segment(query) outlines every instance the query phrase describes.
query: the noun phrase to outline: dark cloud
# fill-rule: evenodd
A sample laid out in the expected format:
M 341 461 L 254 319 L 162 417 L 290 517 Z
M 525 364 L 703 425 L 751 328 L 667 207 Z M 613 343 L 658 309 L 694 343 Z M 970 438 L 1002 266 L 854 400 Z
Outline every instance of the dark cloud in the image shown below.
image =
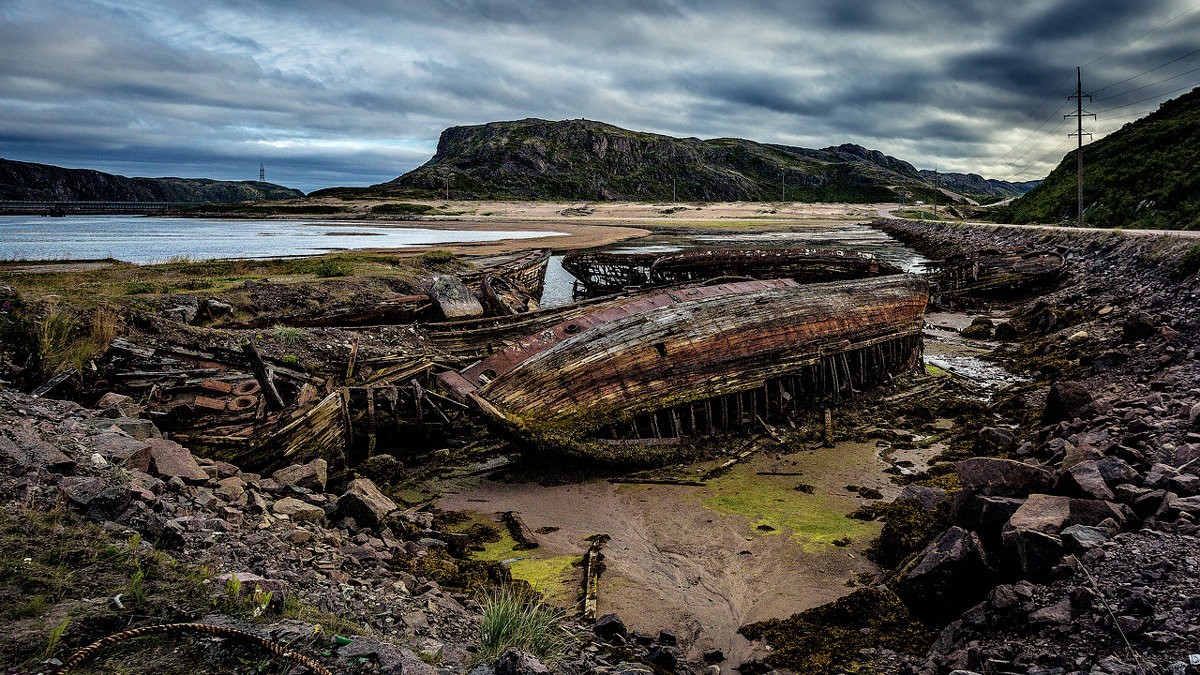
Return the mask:
M 433 0 L 401 3 L 391 0 L 2 0 L 0 9 L 0 156 L 135 174 L 254 178 L 260 161 L 268 164 L 268 178 L 303 189 L 386 181 L 426 160 L 445 126 L 529 117 L 598 119 L 629 128 L 686 136 L 731 136 L 817 148 L 851 141 L 927 167 L 974 171 L 1002 178 L 1035 178 L 1047 172 L 1062 155 L 1050 153 L 1062 140 L 1060 107 L 1074 86 L 1074 65 L 1084 65 L 1085 89 L 1103 87 L 1104 108 L 1148 98 L 1154 99 L 1119 111 L 1124 114 L 1153 110 L 1156 95 L 1199 81 L 1197 74 L 1146 86 L 1200 66 L 1200 54 L 1148 73 L 1144 72 L 1195 49 L 1200 11 L 1186 12 L 1190 0 L 1007 0 L 838 0 L 735 2 L 724 0 Z M 1101 118 L 1093 130 L 1103 135 L 1129 120 Z

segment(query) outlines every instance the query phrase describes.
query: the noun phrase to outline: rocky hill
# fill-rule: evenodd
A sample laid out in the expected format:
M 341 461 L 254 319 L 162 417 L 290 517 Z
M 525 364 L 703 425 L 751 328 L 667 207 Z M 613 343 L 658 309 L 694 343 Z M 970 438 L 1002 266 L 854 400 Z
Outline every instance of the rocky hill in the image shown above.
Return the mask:
M 37 201 L 110 201 L 133 202 L 233 202 L 253 200 L 270 200 L 303 197 L 302 191 L 268 183 L 253 181 L 221 181 L 208 179 L 127 177 L 88 169 L 71 169 L 50 165 L 0 159 L 0 200 Z
M 442 133 L 436 153 L 429 162 L 389 182 L 356 191 L 348 188 L 320 191 L 313 196 L 357 192 L 386 196 L 441 196 L 447 191 L 455 198 L 509 198 L 611 200 L 750 201 L 776 200 L 861 202 L 894 200 L 898 194 L 888 186 L 898 186 L 912 195 L 930 187 L 912 164 L 853 144 L 817 149 L 765 144 L 734 138 L 703 140 L 632 131 L 593 121 L 528 119 L 449 128 Z
M 1158 110 L 1083 148 L 1085 199 L 1085 219 L 1088 225 L 1104 227 L 1200 229 L 1200 111 L 1200 92 L 1200 88 L 1163 104 Z M 1077 173 L 1075 156 L 1074 152 L 1068 154 L 1040 186 L 1014 202 L 998 216 L 1015 223 L 1066 221 L 1070 225 L 1077 220 Z
M 941 172 L 935 175 L 935 171 L 921 170 L 920 174 L 923 179 L 930 184 L 934 184 L 935 180 L 943 188 L 983 201 L 989 198 L 1003 198 L 1022 195 L 1039 185 L 1041 181 L 1012 182 L 995 179 L 987 179 L 977 174 L 967 173 Z

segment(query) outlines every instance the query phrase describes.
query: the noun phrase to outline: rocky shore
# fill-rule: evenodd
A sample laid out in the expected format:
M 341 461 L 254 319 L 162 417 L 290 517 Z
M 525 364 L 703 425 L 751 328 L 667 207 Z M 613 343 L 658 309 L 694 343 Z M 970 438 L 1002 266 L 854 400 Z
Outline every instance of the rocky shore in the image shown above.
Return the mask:
M 977 448 L 984 456 L 956 463 L 957 489 L 949 491 L 948 527 L 890 578 L 898 593 L 919 585 L 930 603 L 952 599 L 968 607 L 942 629 L 926 655 L 907 655 L 890 649 L 866 648 L 857 654 L 858 663 L 880 672 L 913 673 L 1200 673 L 1200 566 L 1197 561 L 1200 508 L 1200 394 L 1200 277 L 1182 274 L 1176 264 L 1193 244 L 1185 239 L 878 220 L 876 226 L 931 257 L 1000 248 L 1055 249 L 1067 256 L 1071 276 L 1056 288 L 1013 306 L 1004 328 L 996 327 L 996 357 L 1033 378 L 998 407 L 997 427 L 982 430 Z M 939 608 L 909 603 L 914 612 Z
M 3 518 L 3 632 L 0 638 L 0 662 L 13 666 L 8 673 L 48 673 L 61 666 L 60 658 L 101 637 L 134 627 L 190 620 L 239 629 L 288 645 L 339 673 L 508 673 L 551 673 L 533 655 L 513 650 L 489 661 L 478 656 L 482 590 L 509 580 L 503 566 L 466 560 L 464 537 L 439 530 L 434 513 L 400 509 L 367 478 L 357 478 L 335 488 L 329 483 L 324 459 L 287 467 L 266 476 L 243 472 L 233 465 L 199 458 L 161 435 L 127 398 L 112 394 L 96 409 L 0 389 L 0 514 Z M 629 634 L 614 615 L 595 623 L 564 625 L 565 652 L 553 673 L 651 673 L 652 663 L 669 672 L 693 672 L 680 658 L 669 630 L 656 637 Z M 157 647 L 114 648 L 98 657 L 97 667 L 121 663 L 137 672 L 256 672 L 264 655 L 219 637 L 187 635 Z

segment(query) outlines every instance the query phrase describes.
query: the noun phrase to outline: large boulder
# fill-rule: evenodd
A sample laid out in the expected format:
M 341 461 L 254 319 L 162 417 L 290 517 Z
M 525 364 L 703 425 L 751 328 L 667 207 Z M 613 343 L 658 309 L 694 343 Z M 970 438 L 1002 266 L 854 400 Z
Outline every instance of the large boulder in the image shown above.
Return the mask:
M 941 488 L 911 484 L 904 487 L 894 501 L 901 501 L 907 499 L 916 499 L 926 510 L 933 510 L 937 508 L 940 503 L 946 499 L 946 491 Z
M 190 452 L 179 444 L 168 440 L 152 438 L 145 440 L 145 446 L 130 456 L 127 461 L 127 466 L 150 474 L 168 478 L 177 477 L 187 482 L 202 483 L 209 479 L 209 475 L 203 471 Z
M 375 638 L 358 636 L 351 642 L 337 649 L 337 658 L 346 665 L 361 663 L 365 661 L 375 661 L 378 665 L 378 672 L 382 675 L 437 675 L 437 670 L 420 659 L 418 655 L 407 647 L 398 647 Z
M 1128 316 L 1125 320 L 1122 327 L 1122 336 L 1125 341 L 1130 342 L 1147 338 L 1155 335 L 1158 329 L 1158 322 L 1153 316 L 1144 311 L 1138 311 Z
M 346 491 L 337 501 L 337 511 L 340 517 L 350 517 L 361 527 L 377 528 L 387 515 L 398 508 L 395 503 L 383 494 L 370 479 L 360 478 L 351 482 Z
M 1043 417 L 1043 424 L 1055 424 L 1062 421 L 1069 421 L 1075 418 L 1093 399 L 1091 392 L 1082 383 L 1065 381 L 1056 383 L 1052 385 L 1047 395 Z
M 11 438 L 6 435 L 0 435 L 0 459 L 15 464 L 23 471 L 44 469 L 52 473 L 71 475 L 77 470 L 75 461 L 52 445 L 35 436 Z
M 292 497 L 286 497 L 275 502 L 271 511 L 277 515 L 286 516 L 293 521 L 302 522 L 308 522 L 317 521 L 324 517 L 325 511 L 321 508 Z
M 952 523 L 974 531 L 997 533 L 1024 502 L 1024 498 L 997 497 L 982 495 L 964 490 L 956 496 L 951 508 L 950 518 Z
M 982 455 L 1008 454 L 1014 451 L 1017 445 L 1013 434 L 1010 430 L 993 427 L 985 427 L 978 432 L 973 451 Z
M 618 635 L 622 638 L 627 637 L 627 629 L 625 625 L 618 615 L 613 613 L 603 615 L 596 620 L 593 626 L 593 631 L 602 639 L 609 642 L 613 637 Z
M 987 590 L 993 571 L 986 552 L 979 538 L 975 533 L 956 526 L 945 531 L 932 542 L 902 570 L 895 585 L 896 591 L 906 602 L 909 607 L 921 608 L 921 612 L 935 618 L 956 616 L 981 598 L 967 589 Z
M 1013 497 L 1027 495 L 1034 492 L 1043 492 L 1053 484 L 1053 474 L 1048 470 L 1039 466 L 1008 459 L 977 457 L 958 462 L 956 468 L 960 481 L 964 488 L 982 495 Z
M 1106 483 L 1096 461 L 1083 461 L 1072 466 L 1061 474 L 1059 481 L 1059 491 L 1069 495 L 1084 498 L 1106 500 L 1114 500 L 1114 495 Z
M 282 468 L 273 473 L 271 477 L 279 486 L 294 486 L 301 487 L 318 492 L 324 492 L 327 482 L 327 461 L 321 458 L 317 458 L 305 464 L 297 464 Z

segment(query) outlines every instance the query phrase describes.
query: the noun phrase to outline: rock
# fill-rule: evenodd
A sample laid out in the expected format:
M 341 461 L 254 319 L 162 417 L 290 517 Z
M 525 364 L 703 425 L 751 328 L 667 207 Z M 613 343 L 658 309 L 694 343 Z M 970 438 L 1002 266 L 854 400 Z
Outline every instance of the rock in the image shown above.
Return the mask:
M 1073 525 L 1066 528 L 1061 532 L 1060 537 L 1067 551 L 1075 554 L 1080 555 L 1108 541 L 1110 537 L 1107 529 L 1102 527 L 1081 525 Z
M 1193 404 L 1189 411 L 1188 418 L 1190 427 L 1200 429 L 1200 403 Z
M 1019 334 L 1015 326 L 1009 321 L 996 324 L 994 331 L 994 338 L 999 341 L 1013 341 L 1019 338 Z
M 985 340 L 991 338 L 993 334 L 993 325 L 991 321 L 983 317 L 976 317 L 969 326 L 961 331 L 961 335 L 968 338 Z
M 1139 311 L 1132 314 L 1125 319 L 1122 328 L 1122 336 L 1125 342 L 1131 342 L 1144 339 L 1152 336 L 1157 333 L 1158 323 L 1150 314 L 1144 311 Z
M 140 412 L 141 408 L 131 397 L 121 394 L 113 392 L 106 393 L 97 400 L 95 407 L 102 410 L 113 410 L 120 414 L 120 416 L 135 416 Z
M 211 297 L 205 303 L 206 312 L 208 317 L 214 319 L 227 316 L 232 316 L 235 310 L 231 305 Z
M 945 489 L 934 487 L 911 484 L 904 487 L 900 493 L 896 498 L 896 501 L 908 499 L 916 499 L 925 509 L 930 510 L 936 509 L 939 504 L 946 499 L 946 494 Z
M 1033 612 L 1029 615 L 1029 622 L 1034 625 L 1044 624 L 1057 625 L 1062 625 L 1069 624 L 1072 618 L 1072 610 L 1070 600 L 1066 597 L 1049 606 L 1044 607 Z
M 347 490 L 338 500 L 336 509 L 339 516 L 353 518 L 359 527 L 372 528 L 378 527 L 386 516 L 397 509 L 396 504 L 380 492 L 373 482 L 364 478 L 359 478 L 351 482 Z
M 1171 514 L 1186 513 L 1194 519 L 1200 519 L 1200 496 L 1182 497 L 1173 496 L 1171 493 L 1166 493 L 1165 506 L 1167 513 Z
M 1093 360 L 1091 366 L 1094 372 L 1101 373 L 1110 371 L 1124 364 L 1129 359 L 1129 355 L 1120 350 L 1113 349 L 1104 351 L 1097 355 Z
M 0 435 L 0 457 L 17 465 L 22 471 L 26 471 L 42 468 L 52 473 L 69 475 L 75 473 L 76 467 L 75 461 L 53 446 L 37 437 L 14 439 L 4 435 Z
M 1024 502 L 1022 498 L 995 497 L 977 494 L 963 490 L 955 499 L 951 509 L 951 522 L 965 528 L 982 532 L 993 530 L 996 534 Z
M 198 312 L 197 308 L 186 305 L 181 305 L 168 308 L 161 313 L 166 319 L 183 323 L 191 323 L 195 318 Z
M 59 481 L 59 489 L 69 502 L 94 520 L 112 520 L 129 506 L 133 494 L 127 486 L 110 485 L 103 477 L 72 477 L 68 476 Z
M 602 616 L 597 619 L 593 626 L 593 631 L 602 639 L 608 641 L 615 635 L 619 635 L 623 638 L 629 634 L 623 622 L 618 615 L 611 613 Z
M 915 612 L 919 611 L 932 618 L 956 615 L 979 599 L 966 589 L 986 589 L 993 572 L 984 547 L 975 533 L 956 526 L 945 531 L 932 542 L 905 568 L 900 571 L 901 578 L 896 584 L 895 590 Z
M 129 457 L 126 465 L 153 475 L 164 476 L 168 478 L 177 477 L 189 482 L 202 483 L 210 479 L 208 474 L 202 470 L 189 451 L 173 441 L 161 439 L 147 439 L 144 447 Z
M 305 488 L 318 492 L 324 492 L 327 482 L 327 461 L 321 458 L 317 458 L 305 464 L 292 465 L 278 470 L 272 474 L 271 478 L 281 486 L 296 486 Z
M 374 638 L 360 636 L 354 638 L 353 642 L 342 646 L 337 651 L 338 660 L 350 663 L 363 659 L 374 659 L 378 664 L 379 668 L 378 672 L 382 675 L 437 675 L 437 671 L 431 666 L 420 659 L 410 648 L 399 648 Z
M 646 655 L 646 660 L 658 668 L 670 673 L 675 672 L 678 662 L 678 658 L 674 651 L 671 647 L 663 646 L 655 646 Z
M 703 654 L 702 658 L 709 663 L 719 663 L 725 660 L 725 656 L 722 650 L 718 649 L 708 649 Z
M 535 675 L 548 674 L 552 672 L 534 656 L 526 652 L 511 647 L 504 650 L 499 657 L 495 670 L 496 675 Z
M 675 633 L 669 630 L 664 629 L 660 631 L 657 641 L 660 645 L 676 646 L 678 643 Z
M 1072 466 L 1062 473 L 1058 485 L 1059 491 L 1072 496 L 1105 500 L 1112 500 L 1115 496 L 1106 483 L 1098 467 L 1098 461 L 1083 461 Z
M 1086 386 L 1078 382 L 1064 382 L 1055 382 L 1047 395 L 1043 417 L 1043 424 L 1055 424 L 1061 421 L 1072 421 L 1083 408 L 1092 402 L 1093 398 Z
M 1140 475 L 1125 461 L 1116 457 L 1106 457 L 1096 461 L 1096 466 L 1106 484 L 1113 486 L 1123 483 L 1134 483 L 1139 481 Z
M 275 502 L 271 509 L 274 514 L 286 516 L 290 519 L 299 522 L 315 522 L 321 520 L 325 514 L 324 510 L 318 506 L 312 505 L 292 497 L 286 497 Z
M 1006 529 L 1002 532 L 1002 542 L 1006 553 L 1018 566 L 1023 575 L 1027 578 L 1036 580 L 1045 578 L 1053 568 L 1060 563 L 1064 550 L 1061 539 L 1057 536 L 1029 529 Z
M 978 432 L 974 446 L 974 451 L 979 454 L 986 455 L 1008 454 L 1016 450 L 1016 441 L 1011 431 L 1004 429 L 992 427 L 985 427 Z
M 483 307 L 458 277 L 451 275 L 436 275 L 430 292 L 430 299 L 446 319 L 475 318 L 483 315 Z
M 958 462 L 956 469 L 963 487 L 983 495 L 1013 497 L 1044 491 L 1052 485 L 1052 474 L 1044 468 L 1030 464 L 1008 459 L 977 457 Z
M 214 491 L 215 494 L 225 500 L 231 502 L 236 500 L 241 497 L 245 490 L 245 484 L 240 478 L 234 477 L 228 477 L 218 481 Z

